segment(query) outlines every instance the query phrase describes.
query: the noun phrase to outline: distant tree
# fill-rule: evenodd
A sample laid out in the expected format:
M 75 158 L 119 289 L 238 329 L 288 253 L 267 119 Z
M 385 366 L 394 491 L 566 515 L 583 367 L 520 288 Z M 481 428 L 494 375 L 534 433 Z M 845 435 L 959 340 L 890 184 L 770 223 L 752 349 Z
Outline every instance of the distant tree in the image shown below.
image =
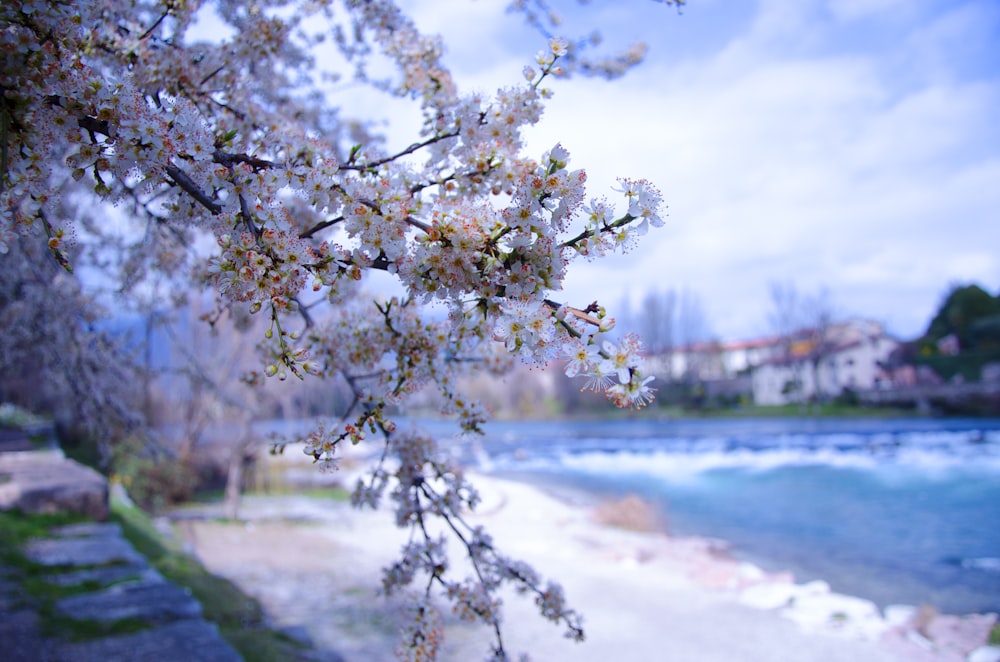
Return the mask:
M 698 350 L 697 345 L 708 342 L 712 337 L 711 327 L 700 296 L 697 292 L 686 288 L 681 290 L 674 303 L 676 311 L 674 337 L 676 341 L 675 347 L 684 353 L 685 358 L 683 374 L 677 376 L 685 381 L 692 383 L 700 382 L 705 365 L 706 355 Z
M 100 322 L 107 313 L 102 305 L 83 289 L 78 281 L 51 258 L 44 243 L 33 237 L 14 236 L 9 239 L 8 254 L 0 256 L 0 390 L 4 399 L 52 414 L 68 441 L 75 441 L 83 434 L 97 440 L 97 449 L 104 460 L 110 459 L 112 440 L 125 438 L 143 429 L 143 368 L 135 351 Z
M 677 310 L 677 295 L 675 289 L 649 290 L 642 301 L 638 317 L 636 321 L 638 330 L 644 339 L 650 352 L 658 354 L 669 354 L 675 343 Z
M 930 367 L 946 380 L 958 375 L 967 380 L 979 380 L 983 366 L 1000 361 L 1000 296 L 992 296 L 978 284 L 952 285 L 929 324 L 926 333 L 915 343 L 920 347 L 914 362 Z M 943 352 L 941 348 L 947 344 L 949 338 L 957 347 L 957 352 Z
M 778 352 L 776 359 L 788 365 L 794 374 L 783 386 L 781 392 L 791 400 L 798 400 L 802 397 L 802 386 L 801 364 L 793 359 L 793 351 L 796 335 L 801 326 L 802 314 L 797 290 L 792 283 L 772 282 L 769 288 L 771 307 L 768 313 L 768 321 L 778 343 Z
M 162 408 L 180 413 L 180 438 L 175 446 L 178 464 L 189 467 L 194 464 L 197 446 L 211 444 L 221 451 L 226 468 L 225 505 L 228 518 L 238 518 L 245 459 L 254 455 L 263 442 L 253 432 L 251 423 L 267 417 L 269 403 L 294 390 L 269 388 L 273 383 L 255 387 L 240 379 L 242 374 L 257 364 L 255 345 L 263 332 L 259 325 L 264 321 L 234 308 L 223 315 L 204 313 L 199 297 L 191 297 L 191 304 L 165 317 L 163 326 L 170 339 L 172 351 L 180 354 L 161 376 L 165 386 L 159 390 Z M 230 427 L 224 435 L 212 434 L 212 428 L 224 424 Z M 203 317 L 211 318 L 211 324 L 204 323 Z
M 676 308 L 676 325 L 674 335 L 678 343 L 684 345 L 692 345 L 699 342 L 707 341 L 712 338 L 712 328 L 700 295 L 695 291 L 685 288 L 676 296 L 673 304 Z
M 819 384 L 820 365 L 825 361 L 835 352 L 842 340 L 833 333 L 834 313 L 828 290 L 823 288 L 807 300 L 805 312 L 807 323 L 804 331 L 807 338 L 807 359 L 810 367 L 812 378 L 817 390 L 816 395 L 819 399 L 824 399 L 828 395 L 823 392 Z
M 672 289 L 659 290 L 654 289 L 647 291 L 641 302 L 639 312 L 631 325 L 638 330 L 646 344 L 646 349 L 649 354 L 656 357 L 657 378 L 668 383 L 673 380 L 673 361 L 677 322 L 677 298 L 676 291 Z
M 976 324 L 1000 315 L 1000 296 L 993 296 L 977 284 L 963 285 L 955 285 L 950 289 L 930 323 L 924 335 L 925 343 L 935 343 L 950 335 L 955 335 L 961 349 L 968 350 L 977 346 Z M 985 333 L 984 338 L 989 336 L 989 330 L 994 322 L 988 322 L 980 325 L 980 334 Z
M 827 290 L 821 288 L 816 294 L 802 295 L 792 282 L 775 282 L 770 285 L 771 308 L 769 312 L 769 322 L 778 340 L 780 351 L 779 358 L 791 368 L 793 377 L 782 391 L 794 399 L 804 400 L 809 395 L 803 391 L 805 372 L 808 369 L 813 384 L 817 386 L 817 391 L 813 396 L 819 395 L 818 390 L 819 366 L 827 359 L 837 346 L 837 340 L 831 333 L 834 320 L 833 308 Z
M 994 351 L 1000 348 L 1000 314 L 996 314 L 978 319 L 971 323 L 969 327 L 969 336 L 970 344 L 981 350 L 990 351 Z

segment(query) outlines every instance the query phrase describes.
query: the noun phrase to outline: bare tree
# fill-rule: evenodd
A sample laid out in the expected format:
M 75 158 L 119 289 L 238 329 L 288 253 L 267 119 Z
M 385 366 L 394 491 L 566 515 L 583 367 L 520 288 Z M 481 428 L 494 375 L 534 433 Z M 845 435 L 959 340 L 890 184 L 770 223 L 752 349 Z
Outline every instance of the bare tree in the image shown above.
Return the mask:
M 770 325 L 778 340 L 778 360 L 788 366 L 793 377 L 784 385 L 783 392 L 792 399 L 801 401 L 803 397 L 803 383 L 800 363 L 795 360 L 794 352 L 796 337 L 802 326 L 802 313 L 799 294 L 794 284 L 790 282 L 771 282 L 770 289 L 771 308 L 768 315 Z
M 704 365 L 704 356 L 697 349 L 698 344 L 708 341 L 712 335 L 709 323 L 700 297 L 697 292 L 684 288 L 677 299 L 676 310 L 675 335 L 679 346 L 683 348 L 685 358 L 682 378 L 688 381 L 700 381 Z
M 646 341 L 651 353 L 669 352 L 674 343 L 675 325 L 676 292 L 672 289 L 668 289 L 661 292 L 656 290 L 649 291 L 643 300 L 641 317 L 637 322 L 637 326 L 641 334 Z
M 673 351 L 675 342 L 676 310 L 676 292 L 672 288 L 663 291 L 655 290 L 648 291 L 642 301 L 640 314 L 631 326 L 638 329 L 646 343 L 649 354 L 658 358 L 657 363 L 660 367 L 658 377 L 669 382 L 673 380 Z
M 834 313 L 828 290 L 822 287 L 814 294 L 801 294 L 792 282 L 773 282 L 770 287 L 771 309 L 769 313 L 770 324 L 779 342 L 779 359 L 787 365 L 793 377 L 786 386 L 786 393 L 802 403 L 809 397 L 822 396 L 819 381 L 819 366 L 836 349 L 837 341 L 832 331 Z M 805 380 L 807 368 L 813 385 L 811 394 L 806 392 Z
M 816 294 L 807 298 L 805 302 L 805 313 L 807 321 L 806 331 L 808 339 L 807 348 L 807 358 L 815 390 L 815 397 L 821 400 L 826 397 L 820 381 L 820 365 L 830 357 L 836 350 L 840 341 L 833 332 L 834 328 L 834 313 L 828 289 L 824 287 L 818 290 Z
M 677 305 L 678 311 L 676 328 L 678 340 L 684 345 L 692 345 L 699 342 L 707 341 L 712 335 L 711 327 L 704 309 L 700 295 L 695 291 L 685 288 L 680 294 Z

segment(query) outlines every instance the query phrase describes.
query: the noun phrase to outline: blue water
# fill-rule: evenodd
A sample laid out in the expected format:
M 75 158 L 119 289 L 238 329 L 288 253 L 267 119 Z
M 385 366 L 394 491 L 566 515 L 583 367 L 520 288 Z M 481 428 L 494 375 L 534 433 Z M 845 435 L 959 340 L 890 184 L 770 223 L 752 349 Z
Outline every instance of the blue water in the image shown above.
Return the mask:
M 790 569 L 799 581 L 823 578 L 837 591 L 870 599 L 879 604 L 930 604 L 948 613 L 1000 611 L 1000 420 L 816 420 L 736 420 L 490 423 L 473 459 L 481 470 L 586 491 L 597 496 L 637 493 L 662 507 L 671 533 L 720 537 L 732 543 L 736 554 L 771 570 Z

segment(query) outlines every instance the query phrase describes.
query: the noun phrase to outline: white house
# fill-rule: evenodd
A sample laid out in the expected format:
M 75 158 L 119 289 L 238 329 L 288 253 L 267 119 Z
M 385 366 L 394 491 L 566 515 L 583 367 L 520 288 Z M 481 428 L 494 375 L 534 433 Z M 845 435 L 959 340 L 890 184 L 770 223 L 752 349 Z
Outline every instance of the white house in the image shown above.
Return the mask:
M 899 343 L 885 334 L 881 325 L 869 321 L 853 320 L 845 323 L 832 325 L 817 338 L 815 334 L 787 344 L 789 351 L 759 364 L 752 370 L 752 383 L 754 402 L 761 405 L 777 405 L 823 397 L 834 397 L 846 390 L 872 390 L 889 381 L 882 366 Z
M 750 374 L 751 394 L 755 403 L 765 405 L 778 405 L 821 397 L 834 397 L 846 390 L 870 390 L 890 381 L 881 367 L 900 343 L 886 335 L 881 324 L 867 320 L 853 319 L 845 322 L 831 324 L 823 329 L 805 329 L 789 337 L 770 337 L 744 341 L 712 341 L 677 347 L 647 357 L 650 371 L 663 381 L 690 380 L 710 385 Z

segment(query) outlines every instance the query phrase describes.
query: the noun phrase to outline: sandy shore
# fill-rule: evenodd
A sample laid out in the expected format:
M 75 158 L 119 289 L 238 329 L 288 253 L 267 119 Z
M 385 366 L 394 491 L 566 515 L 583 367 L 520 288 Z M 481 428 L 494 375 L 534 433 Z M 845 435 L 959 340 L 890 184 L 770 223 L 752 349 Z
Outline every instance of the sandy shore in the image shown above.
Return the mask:
M 529 652 L 534 660 L 720 662 L 759 661 L 834 662 L 992 661 L 997 650 L 981 649 L 995 616 L 941 617 L 926 609 L 898 607 L 881 612 L 871 602 L 831 593 L 821 582 L 798 586 L 789 575 L 770 575 L 726 555 L 721 542 L 626 530 L 597 523 L 590 509 L 571 505 L 529 485 L 479 475 L 475 480 L 485 499 L 469 520 L 486 526 L 503 552 L 531 563 L 542 574 L 562 582 L 571 605 L 584 614 L 587 641 L 580 645 L 562 638 L 560 630 L 538 616 L 530 602 L 515 595 L 505 597 L 505 626 L 508 651 Z M 386 512 L 357 511 L 347 504 L 299 497 L 246 498 L 241 525 L 198 517 L 213 514 L 210 507 L 197 513 L 188 511 L 176 521 L 190 547 L 210 571 L 229 578 L 260 600 L 274 622 L 292 633 L 307 636 L 319 648 L 337 652 L 347 662 L 392 659 L 396 640 L 398 603 L 374 596 L 381 568 L 390 563 L 405 537 Z M 457 661 L 484 659 L 490 636 L 485 628 L 451 621 L 440 660 Z

